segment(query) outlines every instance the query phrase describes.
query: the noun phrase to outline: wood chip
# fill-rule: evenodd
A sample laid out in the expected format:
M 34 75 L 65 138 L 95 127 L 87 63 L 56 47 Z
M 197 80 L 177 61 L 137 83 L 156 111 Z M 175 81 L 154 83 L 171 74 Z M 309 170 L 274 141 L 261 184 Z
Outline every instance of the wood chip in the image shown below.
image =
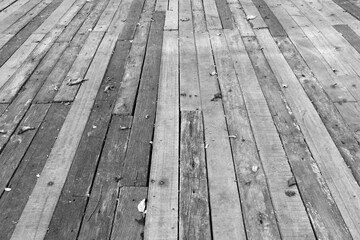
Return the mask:
M 185 21 L 189 21 L 191 19 L 187 18 L 184 18 L 179 20 L 184 22 Z
M 79 84 L 83 82 L 88 81 L 88 79 L 80 78 L 76 79 L 69 79 L 67 83 L 67 85 L 71 86 L 74 85 Z
M 104 91 L 105 93 L 109 92 L 109 91 L 114 89 L 115 87 L 111 85 L 109 85 L 105 87 Z
M 296 181 L 294 177 L 292 177 L 288 179 L 287 183 L 289 187 L 296 185 Z
M 236 139 L 236 135 L 229 135 L 228 138 L 232 138 Z
M 215 70 L 213 72 L 209 73 L 210 76 L 214 76 L 218 74 L 217 73 Z
M 146 214 L 146 198 L 142 199 L 144 200 L 141 200 L 137 207 L 139 212 L 144 213 L 142 214 Z
M 0 134 L 7 134 L 7 131 L 6 131 L 2 129 L 0 130 Z
M 252 171 L 252 172 L 256 173 L 258 171 L 259 167 L 255 165 L 254 166 L 253 165 L 251 169 Z
M 11 191 L 13 189 L 9 188 L 5 188 L 4 190 L 7 192 Z
M 34 128 L 36 127 L 24 126 L 20 128 L 18 132 L 18 135 L 20 135 L 27 131 L 32 130 L 36 129 Z
M 130 127 L 122 126 L 120 126 L 120 130 L 123 130 L 130 129 Z

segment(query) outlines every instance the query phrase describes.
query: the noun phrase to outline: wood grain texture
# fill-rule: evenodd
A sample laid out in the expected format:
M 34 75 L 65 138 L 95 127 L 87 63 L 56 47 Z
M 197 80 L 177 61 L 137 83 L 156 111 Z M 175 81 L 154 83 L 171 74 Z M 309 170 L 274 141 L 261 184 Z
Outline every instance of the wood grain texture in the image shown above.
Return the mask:
M 0 238 L 6 240 L 10 239 L 16 224 L 17 223 L 29 197 L 37 181 L 37 175 L 40 174 L 46 162 L 47 158 L 56 139 L 59 131 L 70 107 L 62 104 L 53 104 L 50 108 L 46 117 L 32 142 L 10 182 L 9 185 L 13 190 L 0 197 L 1 220 L 0 229 L 1 229 Z
M 143 233 L 144 227 L 142 221 L 143 216 L 138 211 L 137 206 L 141 201 L 147 197 L 147 187 L 121 187 L 120 189 L 118 205 L 117 204 L 116 214 L 114 222 L 111 236 L 111 240 L 142 240 L 144 232 Z
M 89 199 L 81 226 L 80 233 L 78 237 L 80 239 L 109 239 L 111 234 L 112 226 L 114 220 L 119 192 L 121 174 L 125 155 L 127 148 L 127 142 L 131 127 L 131 123 L 132 117 L 128 116 L 114 116 L 110 124 L 108 137 L 105 143 L 99 163 L 96 172 L 96 176 L 91 188 Z M 129 128 L 125 130 L 121 129 L 121 126 Z
M 201 111 L 182 111 L 181 114 L 180 153 L 180 169 L 179 220 L 179 239 L 211 239 L 209 203 L 206 163 L 205 158 L 203 121 Z
M 178 90 L 179 86 L 178 79 L 178 31 L 164 31 L 161 66 L 160 70 L 159 91 L 154 136 L 152 157 L 150 173 L 147 213 L 145 225 L 144 239 L 150 240 L 161 239 L 177 239 L 178 231 L 178 171 L 179 149 L 178 143 L 179 141 L 179 95 Z
M 317 165 L 312 156 L 296 120 L 281 91 L 281 87 L 277 81 L 260 49 L 259 45 L 255 39 L 249 38 L 244 40 L 254 66 L 254 68 L 265 97 L 267 101 L 287 155 L 302 198 L 313 226 L 315 233 L 318 238 L 333 239 L 352 239 L 348 230 L 325 181 L 321 175 Z M 300 66 L 300 62 L 294 63 L 295 56 L 287 58 L 294 62 L 291 66 L 298 70 L 300 74 L 306 74 L 307 78 L 309 73 L 305 70 L 301 71 L 298 66 Z
M 146 53 L 137 95 L 132 101 L 135 106 L 133 124 L 133 129 L 130 136 L 129 144 L 122 175 L 123 178 L 121 182 L 123 186 L 147 186 L 151 152 L 152 148 L 151 141 L 153 140 L 154 124 L 156 114 L 156 110 L 161 59 L 163 38 L 162 31 L 164 25 L 165 13 L 158 12 L 153 15 L 154 21 L 150 30 Z

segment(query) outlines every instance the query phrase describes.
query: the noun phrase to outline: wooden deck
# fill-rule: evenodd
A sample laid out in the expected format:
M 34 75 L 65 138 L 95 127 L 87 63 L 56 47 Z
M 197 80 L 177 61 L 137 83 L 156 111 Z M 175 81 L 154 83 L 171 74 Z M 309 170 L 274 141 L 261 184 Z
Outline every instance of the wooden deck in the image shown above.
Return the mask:
M 0 240 L 109 239 L 113 240 L 230 239 L 332 239 L 337 240 L 360 239 L 360 1 L 353 0 L 0 0 Z M 146 214 L 140 211 L 145 198 Z

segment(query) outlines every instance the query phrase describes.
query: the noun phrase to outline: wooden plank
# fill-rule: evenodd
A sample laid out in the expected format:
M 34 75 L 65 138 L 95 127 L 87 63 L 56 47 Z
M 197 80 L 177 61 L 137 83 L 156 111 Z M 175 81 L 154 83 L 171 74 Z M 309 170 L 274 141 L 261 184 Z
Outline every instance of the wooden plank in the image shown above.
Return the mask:
M 201 108 L 200 97 L 200 92 L 198 76 L 197 69 L 196 53 L 194 39 L 192 22 L 191 5 L 190 0 L 185 1 L 181 1 L 179 4 L 179 16 L 180 20 L 179 27 L 179 38 L 180 70 L 180 111 L 189 110 L 198 110 Z M 189 19 L 189 21 L 184 21 L 184 19 Z
M 109 2 L 109 0 L 105 0 L 97 3 L 93 10 L 82 25 L 70 43 L 70 46 L 78 46 L 83 47 L 84 43 L 92 31 L 89 31 L 90 28 L 92 30 L 101 16 L 104 10 Z
M 360 53 L 360 40 L 359 36 L 347 25 L 344 24 L 340 25 L 333 25 L 334 28 L 340 33 L 341 33 L 344 38 Z
M 54 98 L 54 101 L 73 101 L 77 92 L 79 88 L 79 85 L 68 85 L 68 80 L 73 79 L 83 79 L 89 67 L 104 35 L 104 32 L 91 32 L 88 38 L 81 49 L 67 74 L 58 91 Z
M 247 237 L 253 239 L 280 239 L 280 235 L 270 195 L 264 170 L 261 166 L 262 165 L 253 135 L 248 115 L 240 87 L 235 77 L 233 82 L 227 80 L 228 84 L 221 84 L 222 89 L 222 93 L 229 135 L 237 137 L 230 139 L 237 176 L 244 221 Z M 232 51 L 232 58 L 238 73 L 238 77 L 243 78 L 245 74 L 249 81 L 257 81 L 251 62 L 242 43 L 242 40 L 237 30 L 231 31 L 225 30 L 225 37 L 231 53 Z M 255 173 L 251 170 L 254 166 L 259 168 Z M 231 62 L 228 58 L 223 64 L 229 63 L 231 67 Z M 227 77 L 232 78 L 233 73 Z
M 44 36 L 43 34 L 35 34 L 30 36 L 24 43 L 0 69 L 0 87 L 2 87 L 10 78 L 22 64 L 23 63 L 38 44 L 38 42 L 42 40 Z
M 211 239 L 210 218 L 208 195 L 207 175 L 206 166 L 204 144 L 204 133 L 202 116 L 200 111 L 183 111 L 181 114 L 180 152 L 180 169 L 179 210 L 179 239 Z
M 63 18 L 66 19 L 72 19 L 66 17 L 66 14 L 73 14 L 73 10 L 77 11 L 84 5 L 86 1 L 82 0 L 78 1 L 74 0 L 63 0 L 59 6 L 52 12 L 50 16 L 48 16 L 44 22 L 38 27 L 34 33 L 37 34 L 45 34 L 51 30 L 56 24 L 59 24 L 59 19 Z
M 212 230 L 213 238 L 240 239 L 244 239 L 245 237 L 242 215 L 239 196 L 236 184 L 236 179 L 227 128 L 221 101 L 213 98 L 220 93 L 216 76 L 209 75 L 215 70 L 214 60 L 212 55 L 210 42 L 208 34 L 197 34 L 196 37 L 198 54 L 199 70 L 199 75 L 201 91 L 201 102 L 203 110 L 205 135 L 205 144 L 207 160 L 208 180 L 210 199 Z
M 142 213 L 138 212 L 137 206 L 147 195 L 147 187 L 121 187 L 120 189 L 118 206 L 117 206 L 115 219 L 113 225 L 111 237 L 112 240 L 142 240 L 144 225 L 143 227 L 142 218 L 143 218 Z
M 46 234 L 44 239 L 73 239 L 78 235 L 83 217 L 90 194 L 92 182 L 93 182 L 96 171 L 97 165 L 99 161 L 111 117 L 111 113 L 113 105 L 106 101 L 96 101 L 86 125 L 86 126 L 78 147 L 71 167 L 54 212 Z M 118 132 L 115 128 L 114 134 Z
M 278 83 L 264 56 L 255 38 L 245 38 L 245 45 L 252 61 L 255 71 L 271 112 L 286 152 L 303 201 L 305 205 L 316 235 L 320 239 L 351 239 L 351 236 L 323 178 L 310 152 L 295 118 L 291 111 L 290 107 L 286 104 L 284 95 L 281 92 L 281 87 Z M 319 85 L 311 75 L 311 71 L 307 67 L 305 63 L 298 61 L 300 55 L 295 56 L 291 54 L 287 60 L 293 61 L 291 66 L 297 73 L 298 77 L 305 76 L 311 84 L 316 89 L 315 85 L 322 91 Z M 325 92 L 322 92 L 323 96 L 327 99 L 329 104 L 333 105 L 327 98 Z M 314 89 L 308 85 L 307 89 Z
M 20 18 L 5 30 L 4 29 L 3 33 L 8 34 L 15 34 L 28 24 L 33 18 L 37 15 L 50 4 L 53 0 L 45 0 L 43 1 L 42 1 L 28 12 L 23 16 Z
M 0 155 L 0 163 L 2 166 L 0 173 L 0 196 L 3 190 L 7 185 L 14 172 L 17 168 L 22 158 L 31 142 L 37 131 L 50 106 L 48 105 L 32 105 L 26 115 L 20 123 L 17 129 L 15 134 L 13 134 L 6 146 Z M 34 130 L 31 130 L 22 134 L 19 134 L 20 129 L 25 126 L 34 128 Z
M 145 0 L 136 0 L 132 1 L 130 9 L 128 11 L 126 19 L 121 20 L 126 22 L 126 23 L 122 31 L 119 36 L 119 40 L 130 40 L 134 39 L 134 37 L 139 21 L 144 6 Z
M 10 182 L 9 185 L 13 190 L 5 193 L 0 199 L 0 208 L 2 214 L 0 220 L 0 238 L 6 240 L 10 239 L 11 236 L 16 224 L 37 181 L 37 175 L 40 174 L 58 134 L 64 120 L 70 107 L 62 104 L 53 104 L 50 108 L 47 115 L 21 162 Z
M 61 0 L 53 0 L 53 2 L 46 7 L 41 13 L 34 17 L 33 21 L 29 23 L 26 27 L 19 31 L 1 50 L 0 48 L 0 66 L 2 66 L 18 49 L 30 36 L 45 20 L 58 6 L 61 2 Z
M 0 34 L 0 50 L 14 35 L 12 34 Z
M 56 41 L 57 42 L 70 42 L 74 37 L 84 22 L 89 16 L 89 15 L 94 9 L 98 3 L 99 2 L 90 1 L 86 3 L 85 4 L 72 20 L 59 37 Z
M 26 58 L 24 62 L 21 66 L 9 79 L 0 89 L 0 102 L 7 103 L 12 101 L 12 100 L 34 70 L 41 60 L 46 54 L 49 50 L 55 41 L 58 36 L 60 35 L 64 28 L 55 28 L 50 32 L 38 43 L 35 42 L 37 45 L 27 58 Z
M 178 65 L 178 35 L 177 31 L 164 31 L 161 66 L 159 84 L 159 90 L 153 148 L 150 175 L 147 211 L 145 226 L 144 239 L 177 239 L 178 231 L 178 171 L 179 149 L 178 145 L 179 141 L 179 122 Z
M 245 59 L 235 58 L 241 55 L 235 54 L 234 49 L 229 49 L 234 59 L 230 60 L 229 50 L 225 47 L 223 57 L 216 61 L 219 70 L 220 72 L 220 63 L 225 70 L 227 66 L 232 66 L 224 73 L 225 77 L 222 84 L 219 71 L 220 84 L 224 96 L 233 86 L 237 84 L 235 72 L 231 62 L 235 62 L 236 70 L 241 89 L 243 90 L 244 101 L 247 107 L 250 121 L 264 171 L 266 175 L 270 194 L 274 207 L 281 236 L 285 238 L 294 239 L 298 238 L 307 239 L 313 239 L 314 235 L 302 201 L 296 188 L 290 189 L 297 194 L 290 198 L 284 193 L 290 188 L 287 186 L 287 180 L 293 176 L 286 156 L 265 99 L 259 86 L 254 72 L 250 64 L 244 65 L 239 63 Z M 215 49 L 215 44 L 219 49 L 215 51 L 215 61 L 220 48 L 220 46 L 227 46 L 224 37 L 213 35 L 212 40 L 214 42 L 213 46 Z
M 156 12 L 153 17 L 154 21 L 151 27 L 147 46 L 145 59 L 142 71 L 141 79 L 136 99 L 136 103 L 132 128 L 125 161 L 122 173 L 123 178 L 121 182 L 123 186 L 147 186 L 150 160 L 152 146 L 151 142 L 153 138 L 154 124 L 156 113 L 158 86 L 161 58 L 163 38 L 162 34 L 164 25 L 165 15 L 163 12 Z M 132 105 L 135 105 L 135 95 L 134 97 Z
M 240 5 L 239 1 L 235 0 L 227 0 L 227 4 L 228 3 L 235 22 L 242 36 L 255 36 L 255 35 L 249 22 L 249 21 L 246 20 L 246 17 L 241 5 Z
M 211 30 L 212 29 L 221 29 L 222 27 L 222 26 L 218 11 L 216 7 L 216 3 L 215 0 L 211 0 L 207 1 L 203 1 L 203 5 L 204 9 L 205 17 L 207 25 L 207 29 Z
M 79 143 L 87 121 L 97 93 L 104 75 L 119 33 L 122 29 L 116 27 L 116 23 L 112 22 L 108 32 L 107 32 L 91 65 L 85 77 L 91 79 L 81 87 L 66 119 L 48 159 L 41 176 L 38 181 L 29 200 L 26 205 L 12 236 L 12 239 L 23 239 L 23 235 L 35 237 L 40 239 L 45 236 L 50 221 L 70 167 L 75 155 L 77 147 Z
M 33 0 L 27 2 L 18 9 L 9 15 L 5 18 L 1 20 L 0 21 L 0 33 L 2 33 L 10 26 L 20 19 L 20 18 L 34 7 L 39 4 L 42 0 Z
M 168 8 L 168 0 L 158 0 L 160 1 L 156 1 L 155 11 L 166 12 L 166 11 Z
M 150 30 L 151 20 L 154 8 L 155 8 L 154 2 L 147 0 L 144 7 L 143 11 L 141 15 L 140 24 L 141 27 L 137 29 L 127 61 L 125 67 L 125 71 L 123 79 L 118 92 L 118 98 L 115 105 L 113 113 L 116 114 L 121 114 L 125 115 L 132 114 L 133 110 L 133 103 L 139 81 L 141 74 L 141 69 L 143 64 L 146 48 L 148 38 L 148 34 Z
M 56 64 L 45 82 L 37 94 L 33 102 L 38 103 L 48 103 L 53 101 L 54 97 L 58 91 L 60 86 L 71 67 L 77 56 L 80 51 L 80 47 L 68 47 L 63 53 L 59 60 Z
M 206 32 L 207 30 L 205 15 L 202 0 L 191 0 L 192 15 L 193 21 L 193 29 L 195 33 L 200 32 Z
M 117 199 L 119 195 L 119 188 L 121 185 L 119 181 L 126 151 L 128 138 L 130 132 L 132 116 L 114 116 L 110 125 L 109 132 L 96 173 L 96 176 L 92 187 L 90 196 L 82 223 L 78 239 L 109 239 L 112 228 L 112 224 L 114 220 L 117 203 Z M 127 130 L 123 130 L 118 126 L 123 126 L 128 128 Z
M 360 19 L 360 7 L 357 6 L 346 0 L 332 0 L 346 11 L 348 12 L 355 17 L 355 18 Z
M 279 21 L 275 16 L 273 12 L 271 11 L 269 7 L 265 2 L 264 0 L 252 0 L 254 4 L 257 8 L 265 22 L 268 27 L 269 30 L 273 37 L 274 36 L 287 36 L 286 32 L 283 28 Z
M 169 10 L 166 11 L 165 22 L 164 26 L 164 30 L 178 30 L 179 28 L 179 6 L 179 2 L 175 0 L 170 0 L 169 3 Z
M 289 37 L 307 63 L 317 79 L 321 84 L 326 92 L 329 96 L 333 102 L 339 102 L 344 100 L 342 99 L 347 99 L 349 101 L 354 101 L 355 99 L 345 86 L 339 81 L 337 79 L 336 75 L 320 53 L 311 42 L 305 35 L 294 21 L 283 8 L 275 7 L 271 8 L 289 35 Z M 337 86 L 335 88 L 331 86 Z
M 18 0 L 14 2 L 14 3 L 2 10 L 0 10 L 0 21 L 1 21 L 13 13 L 27 2 L 30 0 Z
M 258 30 L 256 33 L 260 44 L 263 48 L 264 53 L 280 85 L 284 84 L 288 86 L 283 92 L 291 108 L 298 110 L 293 112 L 296 118 L 311 152 L 326 182 L 350 231 L 351 235 L 356 239 L 359 234 L 357 225 L 360 224 L 359 216 L 356 214 L 359 207 L 359 197 L 360 191 L 354 177 L 349 169 L 315 109 L 289 66 L 267 30 Z
M 111 0 L 108 4 L 106 8 L 103 12 L 95 27 L 90 31 L 94 31 L 105 32 L 108 28 L 111 22 L 121 3 L 123 3 L 124 2 L 120 1 Z M 125 1 L 128 3 L 129 3 L 129 1 Z
M 248 18 L 248 16 L 255 16 L 255 18 L 251 19 L 248 20 L 252 28 L 257 29 L 263 28 L 267 28 L 268 27 L 262 18 L 260 13 L 252 1 L 253 0 L 241 0 L 239 1 L 246 15 L 246 18 Z
M 104 100 L 110 102 L 116 101 L 117 93 L 116 89 L 118 89 L 121 83 L 124 74 L 125 68 L 125 63 L 129 53 L 131 45 L 128 41 L 117 41 L 114 52 L 111 59 L 109 64 L 101 86 L 97 95 L 96 100 Z
M 347 102 L 343 103 L 337 103 L 335 104 L 340 113 L 344 119 L 346 123 L 350 128 L 357 136 L 359 138 L 360 125 L 359 123 L 360 111 L 360 107 L 358 102 Z
M 220 0 L 215 0 L 216 5 L 223 29 L 234 29 L 234 26 L 230 9 L 226 1 Z
M 17 1 L 15 0 L 4 0 L 0 2 L 0 12 L 3 11 L 15 2 Z

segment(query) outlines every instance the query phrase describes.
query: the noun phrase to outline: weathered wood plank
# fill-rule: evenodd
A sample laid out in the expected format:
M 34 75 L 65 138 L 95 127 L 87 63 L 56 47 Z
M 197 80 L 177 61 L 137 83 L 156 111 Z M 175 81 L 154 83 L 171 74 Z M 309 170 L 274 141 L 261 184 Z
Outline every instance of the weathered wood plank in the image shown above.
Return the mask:
M 289 107 L 284 100 L 285 98 L 281 91 L 281 87 L 277 81 L 260 49 L 260 47 L 255 38 L 245 38 L 245 44 L 251 59 L 261 87 L 270 109 L 287 155 L 302 198 L 313 226 L 316 236 L 320 239 L 351 239 L 351 236 L 323 178 L 314 159 L 313 159 L 296 120 Z M 294 56 L 289 57 L 293 62 L 292 67 L 297 68 L 299 76 L 302 74 L 311 79 L 311 70 L 301 70 L 298 68 L 304 68 L 308 67 L 303 63 L 293 61 L 300 58 L 298 54 L 297 58 Z M 312 76 L 312 81 L 316 81 Z M 323 91 L 323 96 L 327 97 Z
M 92 186 L 89 200 L 81 226 L 80 233 L 78 237 L 80 239 L 109 239 L 115 214 L 120 185 L 119 180 L 121 177 L 122 168 L 127 147 L 127 143 L 130 130 L 132 117 L 128 116 L 114 116 L 111 122 L 107 138 L 98 167 L 96 171 L 96 175 L 93 186 Z M 124 126 L 128 130 L 123 130 L 120 126 Z
M 44 239 L 74 239 L 79 233 L 80 227 L 89 197 L 93 180 L 96 173 L 97 164 L 98 164 L 103 146 L 103 144 L 111 117 L 111 113 L 113 105 L 111 103 L 104 101 L 99 101 L 95 103 L 76 152 L 74 159 L 53 215 Z M 117 132 L 115 128 L 114 133 Z
M 46 0 L 42 1 L 28 12 L 11 25 L 5 30 L 4 29 L 3 33 L 8 34 L 15 34 L 28 24 L 29 22 L 33 20 L 33 18 L 37 15 L 53 1 L 54 0 Z
M 234 29 L 234 26 L 230 9 L 226 1 L 222 0 L 215 0 L 216 5 L 223 29 Z
M 4 0 L 0 2 L 0 12 L 7 8 L 15 2 L 17 1 L 15 0 Z
M 205 16 L 207 27 L 207 29 L 211 30 L 212 29 L 221 29 L 222 27 L 222 26 L 218 11 L 216 7 L 216 3 L 215 0 L 209 0 L 207 1 L 203 1 L 203 4 Z
M 53 69 L 45 82 L 37 94 L 33 102 L 38 103 L 48 103 L 53 101 L 53 99 L 57 92 L 66 75 L 70 69 L 77 56 L 80 51 L 80 47 L 68 47 L 63 53 L 59 60 Z
M 130 40 L 134 39 L 135 32 L 138 25 L 137 25 L 141 16 L 141 13 L 144 6 L 145 0 L 133 0 L 130 8 L 128 11 L 126 19 L 121 20 L 126 22 L 126 23 L 122 31 L 119 36 L 119 40 Z
M 360 20 L 360 7 L 357 6 L 353 4 L 349 1 L 345 0 L 332 0 L 346 11 L 348 12 L 356 18 Z
M 75 155 L 77 146 L 78 146 L 97 93 L 104 75 L 121 28 L 117 28 L 117 23 L 112 22 L 108 32 L 106 33 L 97 53 L 85 77 L 92 79 L 82 85 L 66 119 L 48 159 L 41 176 L 38 181 L 29 200 L 26 205 L 12 236 L 12 239 L 23 239 L 23 236 L 31 236 L 40 239 L 45 236 L 50 221 L 70 167 Z
M 0 21 L 1 21 L 13 13 L 23 5 L 30 0 L 16 0 L 18 1 L 13 1 L 14 2 L 12 4 L 7 6 L 1 10 L 0 11 Z M 12 1 L 12 0 L 6 0 L 8 1 Z
M 135 97 L 141 74 L 141 69 L 143 64 L 146 48 L 148 38 L 148 34 L 150 30 L 151 20 L 155 5 L 155 1 L 146 0 L 144 8 L 139 22 L 140 26 L 136 31 L 130 52 L 125 67 L 125 73 L 118 92 L 118 98 L 115 105 L 113 113 L 116 114 L 121 114 L 125 115 L 132 114 L 133 110 L 134 97 Z
M 165 22 L 164 26 L 164 30 L 178 30 L 179 26 L 178 27 L 179 23 L 179 1 L 175 0 L 171 0 L 170 2 L 169 0 L 169 10 L 166 11 Z
M 178 171 L 179 149 L 178 145 L 179 141 L 179 96 L 178 91 L 179 87 L 178 82 L 178 35 L 177 31 L 164 31 L 161 66 L 159 84 L 159 90 L 153 147 L 150 175 L 148 199 L 147 212 L 145 226 L 144 239 L 148 240 L 157 239 L 178 239 Z
M 228 80 L 228 84 L 221 85 L 222 89 L 222 94 L 226 116 L 227 124 L 229 131 L 229 136 L 236 136 L 230 139 L 235 163 L 242 206 L 244 221 L 247 237 L 251 239 L 280 239 L 280 234 L 265 175 L 252 132 L 247 110 L 240 87 L 235 77 L 234 80 Z M 242 41 L 240 34 L 236 31 L 225 30 L 225 37 L 230 50 L 236 71 L 241 82 L 245 76 L 250 81 L 257 81 L 252 64 L 248 56 Z M 251 169 L 258 168 L 256 172 Z M 229 75 L 228 79 L 232 79 L 231 75 Z M 227 60 L 230 66 L 231 61 Z
M 0 66 L 2 66 L 13 54 L 29 37 L 47 18 L 60 4 L 63 0 L 55 0 L 47 6 L 41 13 L 34 17 L 34 19 L 15 35 L 4 47 L 0 49 Z M 18 0 L 16 3 L 20 2 Z
M 204 144 L 204 133 L 202 116 L 200 111 L 181 111 L 180 154 L 180 186 L 179 193 L 179 239 L 211 239 L 210 218 L 208 195 L 207 175 L 206 166 Z
M 252 1 L 253 0 L 241 0 L 239 1 L 246 15 L 246 18 L 247 20 L 250 15 L 252 17 L 248 20 L 252 28 L 257 29 L 263 28 L 267 28 L 268 27 L 262 18 L 260 13 Z
M 343 24 L 341 25 L 333 25 L 334 28 L 340 33 L 341 33 L 344 38 L 360 53 L 360 37 L 347 25 Z
M 32 105 L 23 119 L 20 123 L 14 134 L 13 134 L 3 150 L 0 155 L 0 163 L 2 167 L 0 171 L 0 196 L 2 192 L 3 194 L 4 189 L 8 184 L 14 172 L 17 168 L 21 161 L 23 156 L 35 135 L 38 129 L 50 106 L 51 105 Z M 22 133 L 18 132 L 24 127 L 30 127 L 35 129 Z
M 0 34 L 0 50 L 14 35 L 12 34 Z
M 239 2 L 240 1 L 234 0 L 227 0 L 227 2 L 228 4 L 235 22 L 242 36 L 255 36 L 255 35 L 249 22 L 249 21 L 246 20 L 246 16 L 243 10 L 242 11 L 242 7 Z
M 272 36 L 287 36 L 286 32 L 283 28 L 279 21 L 275 16 L 273 12 L 271 11 L 269 7 L 265 2 L 264 0 L 252 0 L 254 4 L 257 8 L 265 22 Z
M 59 129 L 64 121 L 69 108 L 70 107 L 60 104 L 54 104 L 50 108 L 46 117 L 21 162 L 9 184 L 12 190 L 3 195 L 0 199 L 0 208 L 2 214 L 0 220 L 0 238 L 6 240 L 10 239 L 12 233 L 24 207 L 30 195 L 37 180 L 37 175 L 40 174 L 57 136 Z
M 356 135 L 359 140 L 360 138 L 360 134 L 359 136 L 360 128 L 359 120 L 360 114 L 360 107 L 358 102 L 345 102 L 343 103 L 336 103 L 335 105 L 336 107 L 339 111 L 341 115 L 344 119 L 346 123 L 350 128 Z M 353 166 L 358 163 L 356 162 L 358 161 L 354 161 L 355 159 L 351 161 Z M 359 167 L 355 168 L 358 169 L 358 168 Z
M 156 113 L 156 106 L 158 91 L 158 85 L 160 73 L 160 68 L 162 49 L 163 37 L 162 33 L 165 19 L 165 14 L 162 12 L 156 12 L 153 17 L 154 21 L 150 30 L 144 63 L 143 67 L 138 91 L 136 99 L 136 103 L 134 98 L 132 105 L 136 104 L 135 108 L 132 129 L 122 175 L 123 179 L 121 182 L 123 186 L 147 186 L 151 152 L 152 147 L 151 142 L 153 138 L 154 124 Z
M 351 235 L 355 238 L 359 237 L 358 227 L 360 215 L 356 214 L 360 206 L 360 190 L 353 175 L 349 169 L 318 114 L 289 66 L 278 48 L 270 34 L 267 30 L 263 29 L 256 32 L 260 44 L 263 48 L 263 51 L 280 85 L 285 84 L 287 87 L 283 91 L 291 109 L 297 109 L 293 111 L 311 152 L 327 184 L 350 231 Z
M 138 212 L 137 206 L 139 202 L 146 198 L 147 194 L 147 187 L 121 187 L 120 189 L 118 205 L 116 210 L 116 214 L 114 222 L 111 236 L 111 240 L 142 240 L 144 227 L 142 223 L 143 219 L 142 213 Z

